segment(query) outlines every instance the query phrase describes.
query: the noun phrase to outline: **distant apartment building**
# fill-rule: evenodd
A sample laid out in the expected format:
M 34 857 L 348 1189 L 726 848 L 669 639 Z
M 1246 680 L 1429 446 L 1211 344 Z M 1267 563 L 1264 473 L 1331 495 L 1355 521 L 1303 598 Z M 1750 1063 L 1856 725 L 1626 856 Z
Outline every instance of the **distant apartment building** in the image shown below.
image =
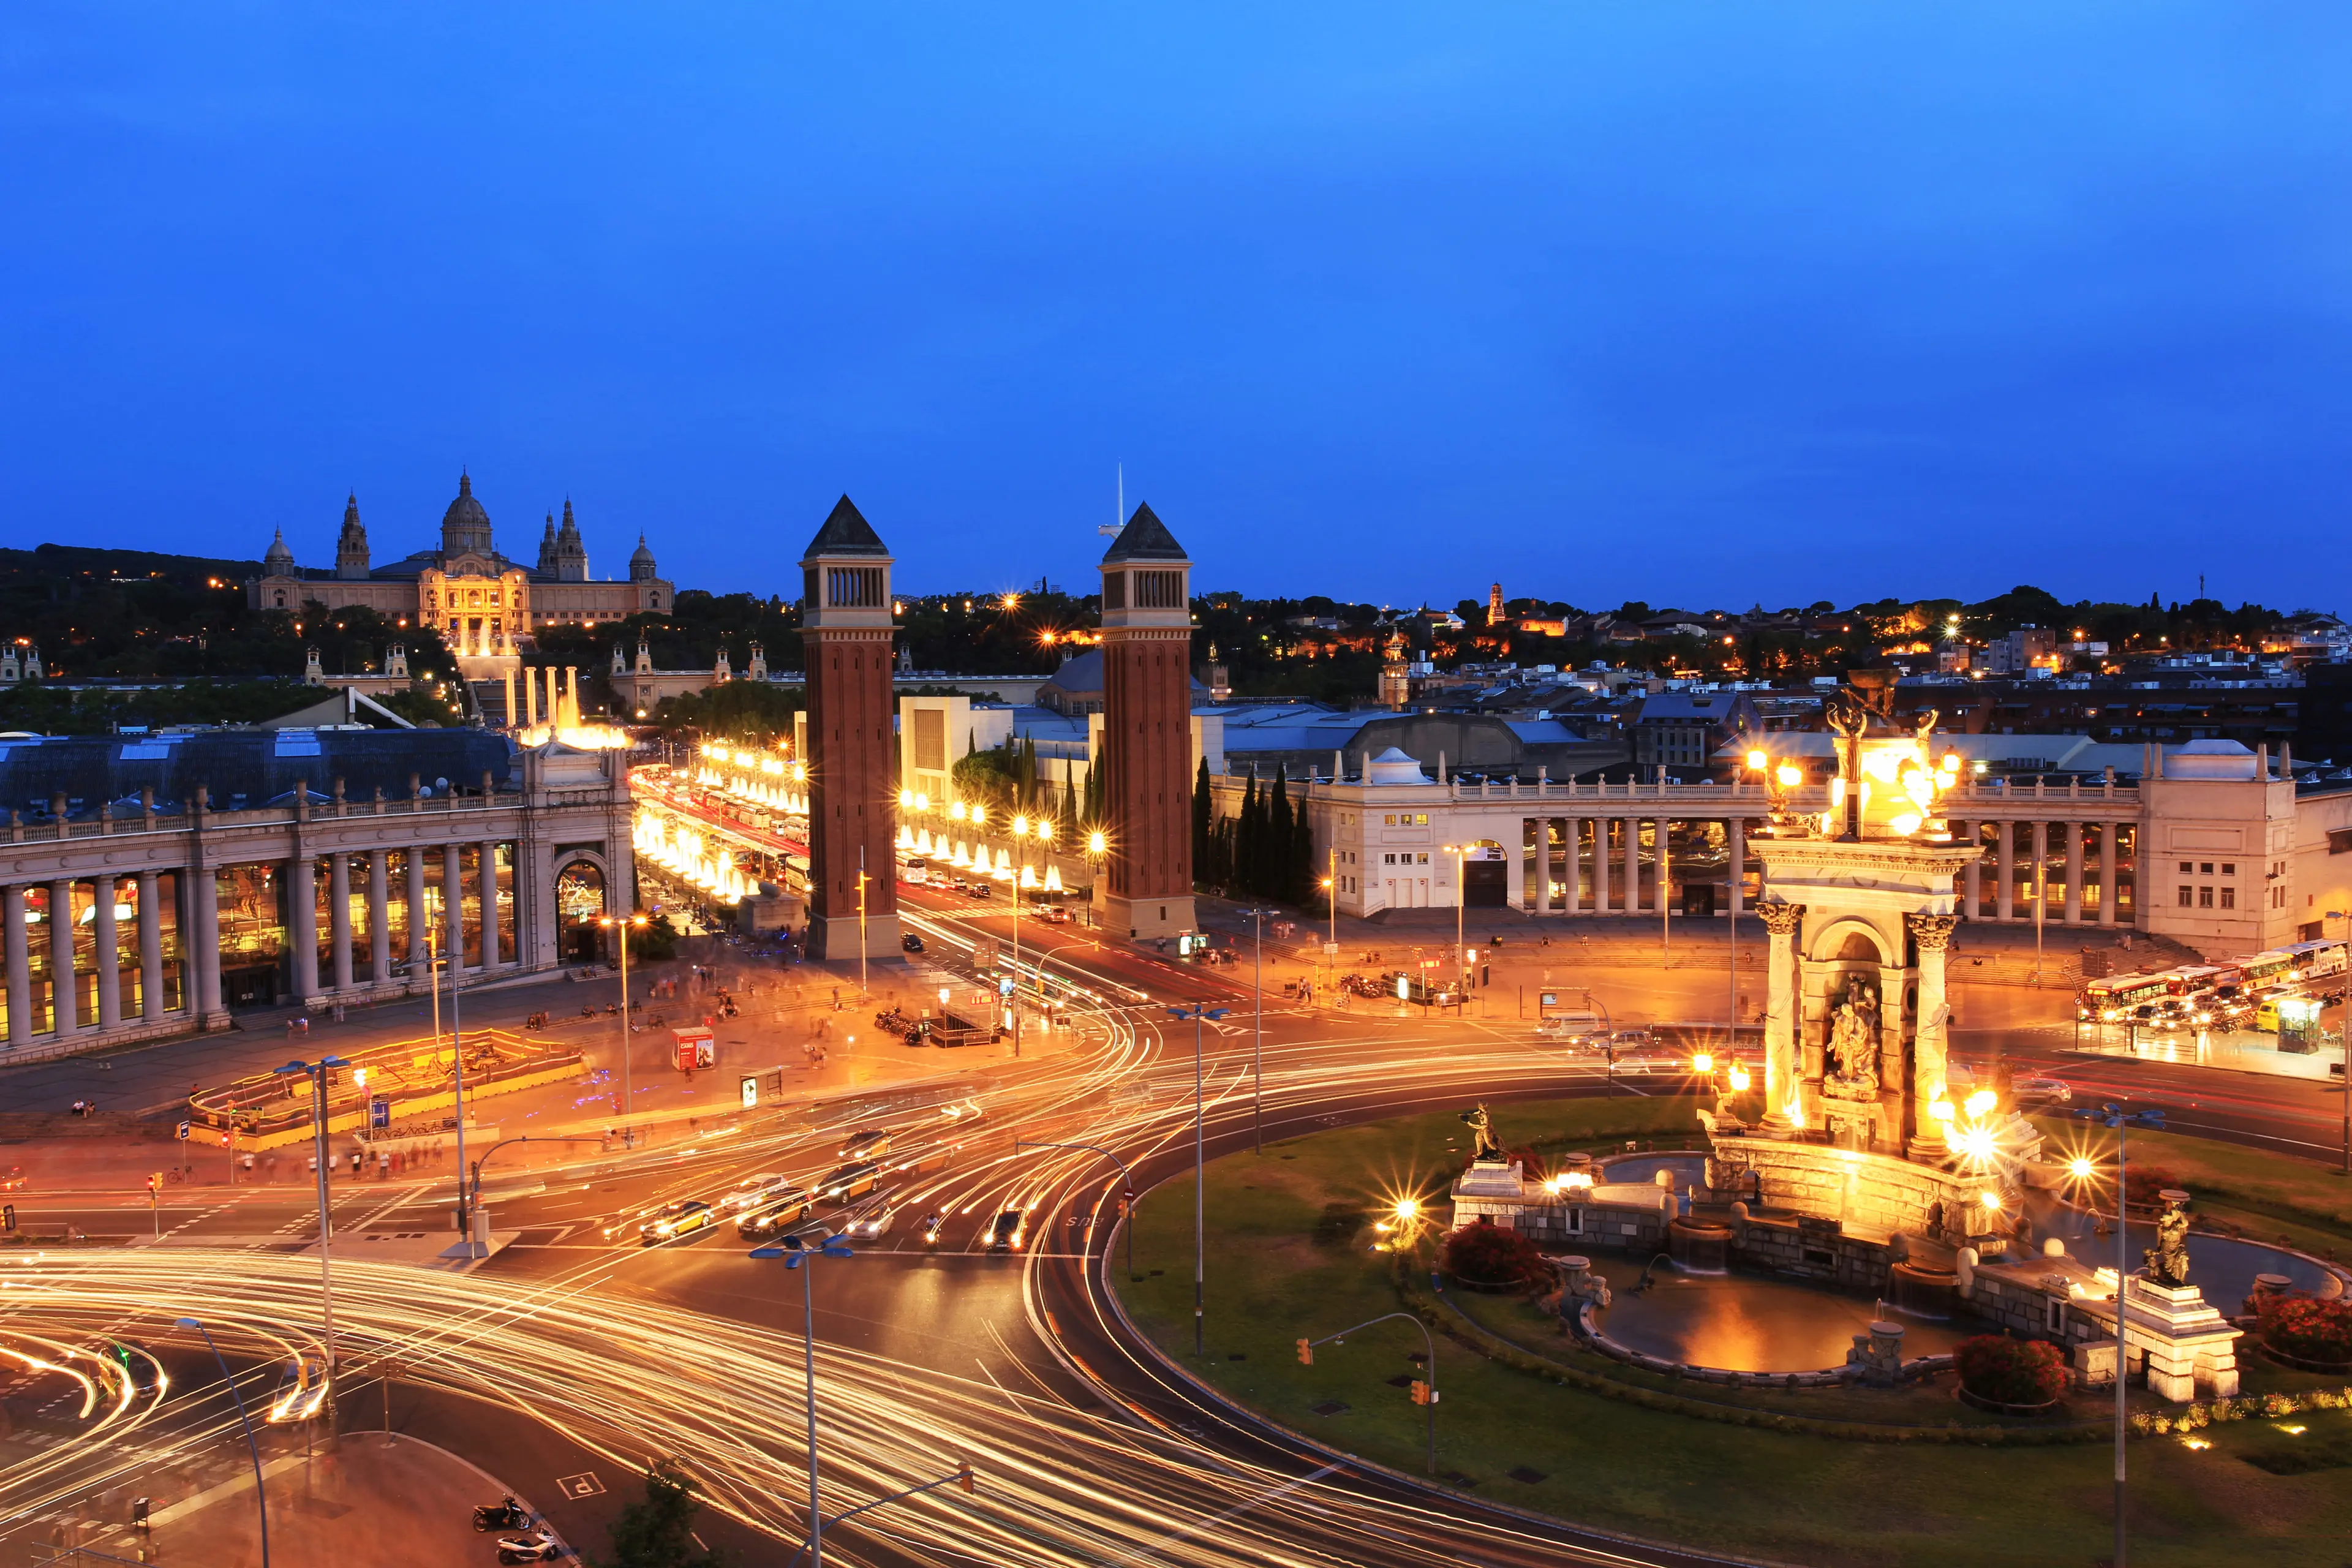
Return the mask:
M 2056 669 L 2061 664 L 2057 633 L 2052 628 L 2030 626 L 2015 629 L 1987 645 L 1981 666 L 1990 674 L 2015 674 L 2036 668 Z

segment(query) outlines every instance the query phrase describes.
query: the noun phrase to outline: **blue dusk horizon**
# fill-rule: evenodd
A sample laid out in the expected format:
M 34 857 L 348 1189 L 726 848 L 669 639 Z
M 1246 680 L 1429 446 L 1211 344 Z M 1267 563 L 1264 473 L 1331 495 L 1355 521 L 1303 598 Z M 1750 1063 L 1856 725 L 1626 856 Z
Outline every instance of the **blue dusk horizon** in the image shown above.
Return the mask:
M 11 544 L 52 541 L 257 559 L 279 529 L 305 565 L 331 566 L 346 492 L 356 492 L 379 563 L 431 544 L 463 465 L 509 554 L 532 559 L 543 515 L 572 500 L 598 576 L 620 576 L 641 532 L 679 586 L 793 594 L 797 552 L 845 490 L 893 548 L 908 592 L 1090 584 L 1118 500 L 1149 500 L 1198 562 L 1198 587 L 1400 604 L 1509 596 L 1738 607 L 2045 587 L 2064 599 L 2217 599 L 2334 608 L 2347 565 L 2352 11 L 2195 5 L 1094 8 L 224 7 L 18 6 L 0 26 L 0 193 L 11 218 L 0 245 L 0 444 Z

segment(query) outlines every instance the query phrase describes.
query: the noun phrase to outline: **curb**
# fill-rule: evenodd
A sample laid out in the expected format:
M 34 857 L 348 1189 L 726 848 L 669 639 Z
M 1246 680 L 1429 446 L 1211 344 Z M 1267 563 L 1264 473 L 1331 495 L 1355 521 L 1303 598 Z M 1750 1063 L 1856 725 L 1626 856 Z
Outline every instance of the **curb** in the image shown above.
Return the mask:
M 409 1444 L 433 1451 L 473 1472 L 499 1495 L 513 1495 L 538 1523 L 555 1536 L 566 1559 L 575 1563 L 583 1561 L 579 1552 L 552 1525 L 528 1498 L 467 1458 L 424 1439 L 394 1432 L 379 1427 L 345 1429 L 340 1436 L 347 1438 L 364 1433 L 379 1433 L 390 1437 L 396 1444 Z
M 1582 1524 L 1554 1515 L 1442 1487 L 1334 1447 L 1286 1426 L 1233 1400 L 1194 1376 L 1135 1326 L 1107 1275 L 1111 1247 L 1118 1235 L 1114 1226 L 1097 1258 L 1098 1286 L 1118 1323 L 1130 1341 L 1163 1369 L 1237 1423 L 1262 1428 L 1345 1467 L 1377 1474 L 1391 1483 L 1422 1494 L 1554 1529 L 1564 1529 L 1601 1542 L 1609 1542 L 1693 1561 L 1727 1564 L 1735 1568 L 1804 1568 L 1783 1560 L 1733 1556 Z M 1148 1193 L 1181 1177 L 1170 1177 L 1144 1191 Z M 1079 1368 L 1091 1385 L 1100 1386 L 1098 1379 Z M 1111 1394 L 1112 1404 L 1128 1408 Z

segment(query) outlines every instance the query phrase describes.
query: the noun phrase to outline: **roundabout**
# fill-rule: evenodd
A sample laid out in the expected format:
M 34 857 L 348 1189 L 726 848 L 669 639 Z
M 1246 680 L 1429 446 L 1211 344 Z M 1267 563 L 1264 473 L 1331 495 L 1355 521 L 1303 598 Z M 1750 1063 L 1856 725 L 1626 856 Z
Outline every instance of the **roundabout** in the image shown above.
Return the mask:
M 1414 1403 L 1413 1384 L 1436 1382 L 1437 1489 L 1498 1509 L 1546 1514 L 1667 1553 L 1819 1563 L 2082 1563 L 2104 1554 L 2112 1393 L 2074 1391 L 2048 1409 L 2005 1415 L 1999 1402 L 1964 1403 L 1949 1368 L 1885 1388 L 1849 1375 L 1791 1389 L 1781 1372 L 1840 1372 L 1837 1353 L 1885 1314 L 1903 1329 L 1908 1356 L 1943 1356 L 1986 1323 L 1906 1315 L 1888 1303 L 1750 1272 L 1694 1273 L 1657 1261 L 1647 1290 L 1632 1297 L 1650 1259 L 1604 1254 L 1596 1263 L 1613 1300 L 1601 1321 L 1676 1372 L 1613 1361 L 1563 1330 L 1555 1285 L 1510 1294 L 1463 1289 L 1444 1275 L 1440 1223 L 1413 1223 L 1474 1152 L 1458 1115 L 1440 1110 L 1291 1137 L 1213 1160 L 1205 1171 L 1205 1357 L 1192 1354 L 1192 1182 L 1165 1180 L 1137 1206 L 1137 1273 L 1108 1272 L 1118 1314 L 1156 1348 L 1156 1359 L 1210 1396 L 1313 1446 L 1420 1481 L 1427 1411 Z M 2202 1563 L 2261 1542 L 2274 1549 L 2340 1540 L 2352 1520 L 2340 1473 L 2352 1442 L 2342 1378 L 2299 1372 L 2248 1354 L 2241 1398 L 2176 1405 L 2133 1388 L 2134 1558 L 2146 1563 Z M 1692 1100 L 1518 1101 L 1500 1116 L 1523 1151 L 1540 1157 L 1622 1154 L 1627 1139 L 1667 1148 L 1696 1111 Z M 1412 1323 L 1382 1322 L 1299 1359 L 1297 1343 L 1399 1310 L 1421 1319 L 1434 1334 L 1435 1378 Z M 1694 1376 L 1693 1360 L 1770 1376 Z M 2200 1255 L 2226 1238 L 2199 1237 Z

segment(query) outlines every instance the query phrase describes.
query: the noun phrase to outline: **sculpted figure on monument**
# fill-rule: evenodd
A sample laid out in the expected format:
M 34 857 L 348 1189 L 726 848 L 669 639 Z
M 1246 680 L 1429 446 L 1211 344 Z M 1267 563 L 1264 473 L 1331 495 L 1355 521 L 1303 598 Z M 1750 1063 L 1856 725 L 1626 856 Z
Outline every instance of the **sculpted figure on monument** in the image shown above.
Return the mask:
M 1877 1094 L 1878 1018 L 1876 1002 L 1858 975 L 1849 979 L 1846 994 L 1832 1011 L 1826 1049 L 1824 1092 L 1844 1099 L 1870 1099 Z
M 1505 1160 L 1505 1152 L 1494 1134 L 1490 1114 L 1483 1102 L 1460 1115 L 1460 1120 L 1473 1130 L 1475 1144 L 1473 1157 L 1474 1163 L 1502 1163 Z
M 2180 1287 L 2188 1284 L 2189 1262 L 2187 1247 L 2189 1218 L 2179 1201 L 2168 1191 L 2165 1210 L 2156 1223 L 2157 1246 L 2143 1250 L 2147 1277 L 2156 1283 L 2168 1287 Z

